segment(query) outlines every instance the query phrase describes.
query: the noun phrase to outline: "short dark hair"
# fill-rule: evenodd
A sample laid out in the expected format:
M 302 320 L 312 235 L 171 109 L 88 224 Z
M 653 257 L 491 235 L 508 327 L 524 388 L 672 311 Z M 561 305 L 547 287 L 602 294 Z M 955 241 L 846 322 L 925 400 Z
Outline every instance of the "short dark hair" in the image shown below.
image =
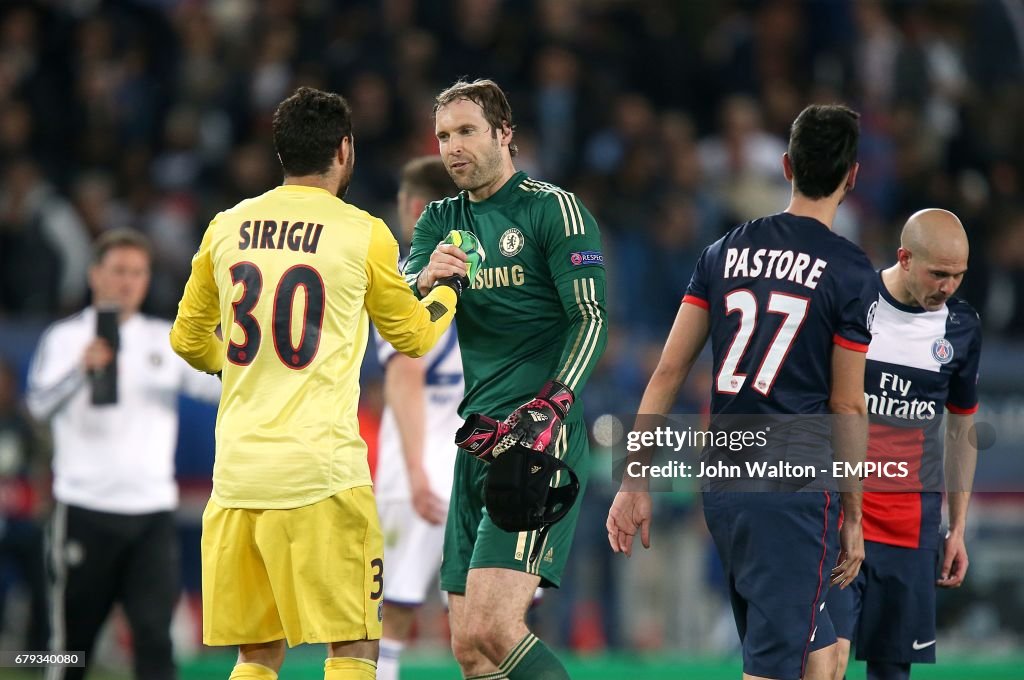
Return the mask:
M 791 126 L 788 150 L 796 188 L 801 194 L 811 199 L 821 199 L 834 193 L 856 161 L 859 138 L 859 114 L 845 105 L 809 105 L 798 115 Z
M 435 116 L 440 108 L 458 100 L 469 100 L 479 105 L 483 111 L 484 118 L 492 128 L 492 134 L 496 136 L 498 130 L 502 130 L 506 124 L 513 132 L 515 128 L 513 121 L 511 107 L 505 94 L 495 82 L 489 79 L 480 79 L 470 82 L 460 79 L 442 92 L 436 97 L 434 109 Z M 514 157 L 518 151 L 517 145 L 513 141 L 509 146 L 510 155 Z
M 437 156 L 422 156 L 408 161 L 403 167 L 401 172 L 400 185 L 403 190 L 430 201 L 456 195 L 459 190 L 451 178 L 442 160 Z
M 110 251 L 120 248 L 133 248 L 143 251 L 152 263 L 153 251 L 151 240 L 140 231 L 128 228 L 116 228 L 104 232 L 96 239 L 93 245 L 92 265 L 99 265 Z
M 308 87 L 300 87 L 277 107 L 272 122 L 274 145 L 286 176 L 303 176 L 327 173 L 343 138 L 350 138 L 352 134 L 351 109 L 348 103 L 342 96 Z

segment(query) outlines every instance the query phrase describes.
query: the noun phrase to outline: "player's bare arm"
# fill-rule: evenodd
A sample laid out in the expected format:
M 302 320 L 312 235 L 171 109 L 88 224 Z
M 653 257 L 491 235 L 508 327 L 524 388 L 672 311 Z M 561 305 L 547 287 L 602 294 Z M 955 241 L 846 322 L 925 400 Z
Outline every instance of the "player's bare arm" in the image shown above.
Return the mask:
M 833 381 L 829 403 L 829 409 L 833 416 L 832 440 L 835 458 L 839 462 L 854 464 L 862 463 L 866 456 L 868 428 L 867 409 L 864 394 L 864 378 L 866 355 L 862 352 L 835 345 L 833 349 L 832 366 Z M 843 524 L 840 531 L 841 548 L 837 566 L 832 570 L 832 583 L 846 589 L 858 574 L 865 555 L 862 522 L 862 485 L 859 479 L 846 478 L 840 481 L 843 510 Z
M 974 414 L 950 414 L 946 416 L 945 451 L 945 472 L 949 521 L 949 529 L 945 538 L 945 555 L 940 577 L 936 582 L 940 587 L 955 588 L 962 585 L 969 563 L 964 537 L 969 503 L 977 460 L 976 442 L 970 434 L 974 425 Z
M 709 333 L 709 312 L 705 309 L 692 303 L 683 303 L 680 307 L 658 364 L 646 389 L 639 408 L 639 414 L 665 414 L 670 410 L 678 392 L 705 344 Z M 625 477 L 609 511 L 606 523 L 609 543 L 613 551 L 631 556 L 634 537 L 639 529 L 642 546 L 650 548 L 650 524 L 652 507 L 647 480 Z M 650 455 L 640 451 L 639 456 Z
M 440 243 L 431 254 L 428 264 L 420 271 L 416 281 L 418 290 L 421 296 L 427 295 L 437 281 L 447 277 L 454 276 L 467 277 L 467 254 L 455 245 Z
M 396 354 L 389 361 L 385 372 L 384 391 L 385 400 L 394 413 L 407 472 L 413 506 L 418 514 L 431 524 L 439 524 L 444 520 L 447 507 L 443 500 L 435 494 L 430 487 L 423 461 L 423 444 L 425 440 L 425 397 L 424 385 L 427 366 L 425 362 Z

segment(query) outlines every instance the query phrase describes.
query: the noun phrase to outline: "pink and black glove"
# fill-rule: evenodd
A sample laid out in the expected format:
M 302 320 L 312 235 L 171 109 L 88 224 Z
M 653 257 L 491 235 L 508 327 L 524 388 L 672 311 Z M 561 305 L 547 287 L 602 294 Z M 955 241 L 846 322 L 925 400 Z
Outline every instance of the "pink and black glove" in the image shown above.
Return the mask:
M 557 439 L 564 420 L 574 402 L 573 392 L 565 385 L 553 380 L 546 383 L 534 399 L 517 408 L 505 421 L 510 431 L 499 442 L 494 455 L 497 455 L 513 445 L 518 444 L 537 451 L 545 451 L 550 444 Z
M 496 455 L 495 448 L 509 432 L 508 424 L 480 414 L 475 413 L 470 415 L 456 433 L 455 438 L 455 444 L 476 457 L 487 462 L 493 462 Z M 498 453 L 505 450 L 505 446 Z
M 485 462 L 493 462 L 495 458 L 517 444 L 536 451 L 544 451 L 559 435 L 563 420 L 574 402 L 574 395 L 568 387 L 557 381 L 548 381 L 534 399 L 519 407 L 502 422 L 478 413 L 471 414 L 455 435 L 455 445 Z

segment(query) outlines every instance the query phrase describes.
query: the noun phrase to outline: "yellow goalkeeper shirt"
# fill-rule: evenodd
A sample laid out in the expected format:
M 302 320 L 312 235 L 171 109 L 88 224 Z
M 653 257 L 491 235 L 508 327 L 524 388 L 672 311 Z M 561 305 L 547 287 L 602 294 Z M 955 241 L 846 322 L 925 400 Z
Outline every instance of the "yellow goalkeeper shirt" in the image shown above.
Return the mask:
M 285 184 L 217 215 L 208 227 L 192 267 L 171 333 L 172 348 L 196 369 L 212 373 L 222 370 L 223 388 L 217 420 L 213 500 L 223 507 L 267 509 L 290 508 L 314 503 L 345 489 L 371 483 L 364 444 L 358 429 L 359 369 L 367 343 L 369 315 L 383 337 L 401 352 L 418 357 L 429 350 L 452 322 L 457 298 L 453 290 L 441 285 L 419 302 L 397 272 L 398 246 L 384 222 L 319 188 Z M 218 323 L 224 331 L 223 342 L 214 334 Z

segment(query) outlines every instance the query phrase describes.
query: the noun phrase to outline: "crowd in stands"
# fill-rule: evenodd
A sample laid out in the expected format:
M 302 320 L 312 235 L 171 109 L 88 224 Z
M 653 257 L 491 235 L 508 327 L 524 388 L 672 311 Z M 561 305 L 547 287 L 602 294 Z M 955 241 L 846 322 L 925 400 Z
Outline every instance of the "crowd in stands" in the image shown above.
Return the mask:
M 861 174 L 838 229 L 864 247 L 879 265 L 891 259 L 897 228 L 909 213 L 928 205 L 953 209 L 964 219 L 974 246 L 964 295 L 979 308 L 991 330 L 1012 335 L 1024 332 L 1024 241 L 1021 181 L 1024 165 L 1024 12 L 1015 3 L 981 0 L 795 2 L 791 0 L 712 2 L 626 1 L 504 2 L 497 0 L 306 2 L 295 0 L 203 2 L 140 0 L 133 2 L 6 3 L 0 17 L 0 312 L 5 317 L 60 315 L 84 303 L 88 242 L 103 230 L 126 225 L 145 231 L 157 243 L 158 269 L 148 309 L 165 316 L 173 313 L 192 254 L 209 219 L 224 207 L 276 185 L 280 175 L 269 139 L 269 116 L 276 104 L 301 83 L 345 94 L 354 110 L 358 168 L 348 200 L 390 217 L 398 168 L 406 158 L 436 149 L 431 124 L 432 95 L 460 76 L 493 77 L 511 93 L 523 169 L 578 193 L 600 220 L 612 276 L 613 320 L 621 333 L 657 338 L 665 333 L 699 250 L 733 224 L 784 207 L 787 188 L 779 167 L 790 119 L 808 102 L 844 101 L 862 113 Z M 649 305 L 624 304 L 642 290 Z
M 0 10 L 0 322 L 47 323 L 86 305 L 90 243 L 103 231 L 124 226 L 144 231 L 155 244 L 154 278 L 144 311 L 172 318 L 203 230 L 217 212 L 276 186 L 281 176 L 271 143 L 270 117 L 277 104 L 300 84 L 338 91 L 353 105 L 356 167 L 347 200 L 391 222 L 400 165 L 413 156 L 436 152 L 432 116 L 433 96 L 461 76 L 493 78 L 508 91 L 516 118 L 517 168 L 579 194 L 601 226 L 608 269 L 611 337 L 603 363 L 587 394 L 592 413 L 635 409 L 701 250 L 736 223 L 784 209 L 790 189 L 780 169 L 790 122 L 807 103 L 844 102 L 861 113 L 860 171 L 855 191 L 840 211 L 836 230 L 862 246 L 879 268 L 894 261 L 899 229 L 908 215 L 926 206 L 951 209 L 961 217 L 972 243 L 969 269 L 961 294 L 979 310 L 989 337 L 1024 337 L 1024 6 L 1004 0 L 686 0 L 420 0 L 121 0 L 54 0 L 50 2 L 4 2 Z M 699 378 L 689 394 L 707 393 Z

